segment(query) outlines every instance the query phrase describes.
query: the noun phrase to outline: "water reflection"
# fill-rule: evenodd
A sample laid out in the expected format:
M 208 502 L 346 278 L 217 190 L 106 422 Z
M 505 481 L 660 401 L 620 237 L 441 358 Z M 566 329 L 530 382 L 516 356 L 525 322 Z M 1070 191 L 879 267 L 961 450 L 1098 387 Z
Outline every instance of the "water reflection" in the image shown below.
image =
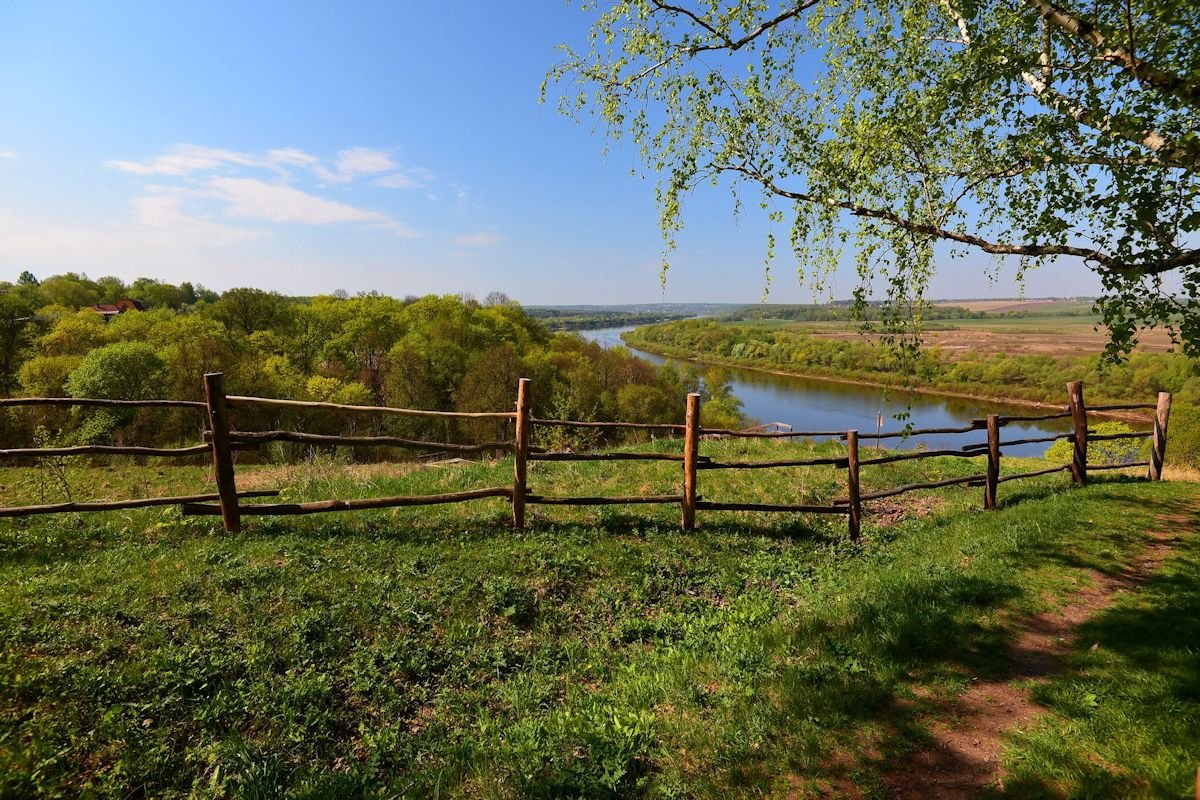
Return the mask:
M 723 367 L 729 375 L 735 395 L 741 400 L 745 414 L 764 423 L 779 422 L 790 424 L 795 430 L 834 431 L 858 429 L 863 446 L 873 446 L 878 417 L 882 415 L 884 431 L 900 429 L 905 423 L 895 421 L 894 415 L 907 411 L 914 428 L 958 427 L 988 414 L 1033 415 L 1052 412 L 1024 406 L 986 403 L 976 400 L 898 392 L 886 393 L 880 388 L 743 369 Z M 910 448 L 921 444 L 931 449 L 958 449 L 966 445 L 986 442 L 986 432 L 977 431 L 964 434 L 914 436 L 902 443 L 895 439 L 882 441 L 886 447 Z M 1070 420 L 1054 420 L 1034 423 L 1011 423 L 1002 430 L 1002 440 L 1032 438 L 1065 432 L 1070 429 Z M 621 327 L 580 332 L 584 337 L 607 347 L 623 345 L 619 335 L 632 327 Z M 1044 453 L 1047 444 L 1005 446 L 1003 453 L 1018 456 L 1037 456 Z M 671 362 L 685 367 L 688 362 L 634 350 L 635 354 L 656 364 Z

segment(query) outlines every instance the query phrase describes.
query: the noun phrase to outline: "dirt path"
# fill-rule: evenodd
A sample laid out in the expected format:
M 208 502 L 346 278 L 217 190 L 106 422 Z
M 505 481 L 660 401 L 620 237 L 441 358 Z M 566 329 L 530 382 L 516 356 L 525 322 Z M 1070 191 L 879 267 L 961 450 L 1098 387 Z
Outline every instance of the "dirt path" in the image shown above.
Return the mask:
M 1119 592 L 1131 590 L 1151 576 L 1170 554 L 1179 541 L 1178 528 L 1195 522 L 1190 516 L 1159 516 L 1159 527 L 1149 534 L 1150 541 L 1124 573 L 1115 576 L 1089 570 L 1090 584 L 1077 590 L 1065 605 L 1025 620 L 1012 647 L 1008 673 L 997 679 L 976 681 L 932 726 L 930 745 L 912 755 L 908 763 L 885 777 L 889 797 L 958 800 L 977 797 L 986 787 L 1002 788 L 1005 776 L 1000 763 L 1004 738 L 1013 728 L 1028 728 L 1045 708 L 1034 702 L 1028 690 L 1011 685 L 1015 682 L 1043 679 L 1060 669 L 1059 659 L 1071 650 L 1079 624 L 1112 604 Z

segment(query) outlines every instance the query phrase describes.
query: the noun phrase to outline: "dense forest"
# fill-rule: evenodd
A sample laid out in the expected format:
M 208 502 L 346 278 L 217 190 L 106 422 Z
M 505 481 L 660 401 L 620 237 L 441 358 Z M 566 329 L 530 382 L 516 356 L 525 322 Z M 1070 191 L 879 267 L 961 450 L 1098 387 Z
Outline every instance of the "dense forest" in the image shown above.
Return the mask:
M 15 284 L 0 282 L 0 378 L 6 395 L 202 400 L 204 373 L 223 371 L 230 394 L 456 411 L 501 411 L 513 408 L 518 378 L 534 379 L 534 415 L 598 421 L 681 422 L 687 391 L 701 391 L 713 405 L 713 413 L 731 409 L 736 424 L 736 405 L 717 376 L 655 367 L 620 348 L 606 350 L 575 335 L 556 334 L 501 293 L 491 293 L 483 303 L 459 296 L 391 297 L 372 293 L 292 298 L 254 288 L 235 288 L 220 294 L 186 284 L 175 286 L 142 279 L 127 286 L 117 279 L 64 275 L 40 281 L 26 272 Z M 126 415 L 91 408 L 67 411 L 39 408 L 4 415 L 0 434 L 8 445 L 34 440 L 70 443 L 120 441 L 140 443 L 197 441 L 201 419 L 195 412 L 152 409 Z M 418 437 L 491 440 L 506 435 L 503 424 L 490 421 L 458 425 L 423 419 L 378 419 L 357 415 L 335 418 L 330 414 L 240 410 L 236 422 L 242 429 L 289 428 L 320 432 L 351 429 Z M 92 307 L 126 298 L 138 300 L 144 309 L 104 315 Z

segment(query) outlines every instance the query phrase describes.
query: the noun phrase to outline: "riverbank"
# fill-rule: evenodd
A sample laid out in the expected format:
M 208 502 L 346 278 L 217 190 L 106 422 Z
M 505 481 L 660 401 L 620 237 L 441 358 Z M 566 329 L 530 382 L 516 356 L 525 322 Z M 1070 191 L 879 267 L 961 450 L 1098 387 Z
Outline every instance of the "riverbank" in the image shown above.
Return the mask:
M 898 385 L 828 373 L 787 370 L 750 364 L 743 360 L 707 355 L 698 358 L 679 349 L 639 339 L 630 342 L 628 335 L 631 331 L 621 335 L 621 339 L 631 347 L 662 357 L 674 359 L 702 366 L 714 366 L 740 369 L 772 375 L 835 383 L 844 385 L 866 387 L 930 397 L 950 398 L 991 404 L 1059 411 L 1067 410 L 1067 404 L 1056 404 L 1052 402 L 957 391 L 919 385 Z M 1128 422 L 1136 425 L 1149 426 L 1153 420 L 1150 413 L 1140 414 L 1133 412 L 1088 412 L 1098 416 Z

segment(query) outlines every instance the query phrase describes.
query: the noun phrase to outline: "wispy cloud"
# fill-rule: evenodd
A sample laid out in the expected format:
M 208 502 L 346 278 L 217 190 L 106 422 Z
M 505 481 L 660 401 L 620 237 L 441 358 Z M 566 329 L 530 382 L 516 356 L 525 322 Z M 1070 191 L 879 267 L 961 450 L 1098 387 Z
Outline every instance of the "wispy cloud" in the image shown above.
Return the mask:
M 10 149 L 0 149 L 0 158 L 7 159 L 14 159 L 17 157 L 17 153 Z
M 98 274 L 128 270 L 131 264 L 152 265 L 156 268 L 177 265 L 226 262 L 241 247 L 266 236 L 265 232 L 189 215 L 182 207 L 185 197 L 171 193 L 154 193 L 132 199 L 129 219 L 119 222 L 87 225 L 74 222 L 66 223 L 37 218 L 0 206 L 0 263 L 43 265 L 55 265 L 49 268 L 67 269 L 71 264 L 84 265 L 89 272 Z
M 224 225 L 185 213 L 182 207 L 184 195 L 177 193 L 157 193 L 134 198 L 132 202 L 134 225 L 145 233 L 155 232 L 168 234 L 171 239 L 195 242 L 203 241 L 209 246 L 220 246 L 241 244 L 265 236 L 263 232 L 245 228 Z
M 292 148 L 283 148 L 267 150 L 267 160 L 273 164 L 305 167 L 309 167 L 321 163 L 319 158 L 300 150 Z
M 502 241 L 504 237 L 498 234 L 490 232 L 475 232 L 477 233 L 465 234 L 455 237 L 454 242 L 457 246 L 474 247 L 484 247 L 494 245 Z
M 226 213 L 233 216 L 284 223 L 319 225 L 353 222 L 370 223 L 384 227 L 401 236 L 417 236 L 414 232 L 382 213 L 318 197 L 293 187 L 249 178 L 214 177 L 207 184 L 227 205 Z
M 327 225 L 342 223 L 360 223 L 382 228 L 402 237 L 419 236 L 417 232 L 383 212 L 359 207 L 340 200 L 328 199 L 292 185 L 309 172 L 326 183 L 347 183 L 360 176 L 386 173 L 397 168 L 387 151 L 361 147 L 342 150 L 328 163 L 316 156 L 298 148 L 275 148 L 259 154 L 187 144 L 173 147 L 165 154 L 145 160 L 109 160 L 106 167 L 143 177 L 161 177 L 174 186 L 145 186 L 151 192 L 175 191 L 191 197 L 217 201 L 226 216 L 283 224 Z M 419 168 L 411 168 L 400 174 L 415 182 L 429 173 Z M 276 176 L 273 182 L 254 176 L 268 171 Z M 158 197 L 154 202 L 165 208 L 167 201 Z
M 434 178 L 433 172 L 420 167 L 406 167 L 400 171 L 377 178 L 373 181 L 374 185 L 385 188 L 402 189 L 416 189 L 426 187 Z
M 396 166 L 387 151 L 363 147 L 357 147 L 339 152 L 332 168 L 321 164 L 313 166 L 313 172 L 323 180 L 335 183 L 348 182 L 359 176 L 376 174 L 391 170 Z
M 124 160 L 110 160 L 105 163 L 107 167 L 142 176 L 161 175 L 180 177 L 196 172 L 210 171 L 229 165 L 250 167 L 269 166 L 269 161 L 239 152 L 194 145 L 180 145 L 167 154 L 143 162 Z

